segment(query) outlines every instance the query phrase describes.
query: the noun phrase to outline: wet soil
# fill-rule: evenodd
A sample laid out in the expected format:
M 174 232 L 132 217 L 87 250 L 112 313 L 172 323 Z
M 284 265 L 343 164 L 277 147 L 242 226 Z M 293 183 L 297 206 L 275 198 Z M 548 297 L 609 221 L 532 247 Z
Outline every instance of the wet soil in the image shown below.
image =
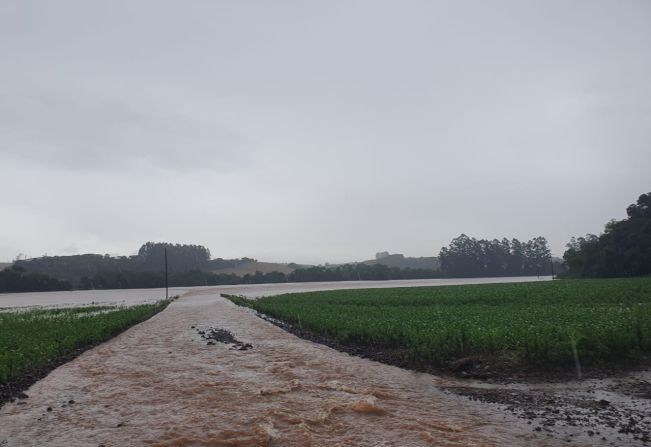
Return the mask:
M 543 371 L 526 368 L 507 358 L 468 358 L 456 359 L 445 365 L 437 366 L 408 362 L 400 350 L 384 346 L 344 343 L 286 322 L 258 313 L 260 317 L 299 337 L 357 356 L 400 367 L 433 374 L 448 380 L 442 388 L 447 393 L 465 397 L 470 400 L 498 407 L 525 422 L 533 431 L 570 444 L 605 445 L 651 445 L 651 385 L 648 358 L 634 369 L 629 365 L 584 370 L 582 380 L 577 380 L 574 371 Z
M 233 349 L 241 351 L 245 351 L 254 348 L 250 343 L 244 343 L 236 339 L 228 330 L 210 327 L 204 330 L 198 329 L 194 326 L 191 328 L 195 329 L 202 339 L 207 341 L 206 345 L 215 345 L 215 342 L 231 345 L 230 349 Z
M 455 386 L 444 387 L 448 392 L 467 397 L 472 400 L 498 405 L 515 416 L 527 421 L 534 431 L 546 433 L 554 437 L 563 438 L 568 442 L 575 438 L 596 438 L 605 443 L 615 446 L 620 445 L 631 445 L 635 442 L 645 445 L 651 442 L 651 420 L 649 416 L 649 402 L 638 402 L 629 394 L 629 399 L 622 399 L 626 394 L 612 401 L 600 397 L 606 393 L 611 394 L 614 390 L 612 386 L 598 383 L 590 383 L 578 389 L 568 390 L 561 387 L 555 389 L 541 388 L 537 389 L 485 388 L 474 386 Z

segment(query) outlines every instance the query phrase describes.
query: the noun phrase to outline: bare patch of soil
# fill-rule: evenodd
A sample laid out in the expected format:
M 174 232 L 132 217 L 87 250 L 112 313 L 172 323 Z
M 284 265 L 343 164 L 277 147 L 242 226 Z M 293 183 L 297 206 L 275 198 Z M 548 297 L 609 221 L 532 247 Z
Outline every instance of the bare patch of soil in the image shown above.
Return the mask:
M 236 339 L 229 331 L 222 329 L 210 327 L 204 330 L 200 329 L 197 329 L 193 326 L 197 331 L 203 340 L 207 341 L 206 345 L 213 345 L 217 342 L 231 345 L 231 349 L 235 349 L 240 351 L 244 351 L 254 348 L 251 344 L 242 342 Z
M 651 440 L 651 420 L 649 416 L 650 403 L 620 395 L 607 390 L 612 387 L 598 381 L 593 381 L 577 388 L 553 387 L 542 387 L 518 389 L 505 387 L 455 386 L 443 387 L 446 391 L 467 397 L 472 400 L 499 405 L 506 411 L 526 421 L 533 431 L 545 433 L 558 438 L 591 440 L 591 443 L 618 445 L 648 444 Z M 613 399 L 608 401 L 604 396 Z

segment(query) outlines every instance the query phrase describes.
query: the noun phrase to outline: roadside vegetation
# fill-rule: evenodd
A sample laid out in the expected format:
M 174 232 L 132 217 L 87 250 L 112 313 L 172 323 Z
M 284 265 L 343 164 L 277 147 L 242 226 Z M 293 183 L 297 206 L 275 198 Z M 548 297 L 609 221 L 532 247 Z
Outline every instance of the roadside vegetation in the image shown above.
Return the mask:
M 651 278 L 629 279 L 569 280 L 543 282 L 404 288 L 349 290 L 288 294 L 252 300 L 236 297 L 228 297 L 234 302 L 290 324 L 292 328 L 307 332 L 368 353 L 392 353 L 388 362 L 425 370 L 449 368 L 461 359 L 472 359 L 473 369 L 479 364 L 493 368 L 510 368 L 573 371 L 576 365 L 609 366 L 620 363 L 633 364 L 651 352 Z
M 16 387 L 12 387 L 8 390 L 2 387 L 25 376 L 41 376 L 68 359 L 70 355 L 109 339 L 131 326 L 147 319 L 162 310 L 169 304 L 170 300 L 163 300 L 152 304 L 144 304 L 127 307 L 103 306 L 95 306 L 68 308 L 22 310 L 7 309 L 0 311 L 0 403 L 16 391 Z

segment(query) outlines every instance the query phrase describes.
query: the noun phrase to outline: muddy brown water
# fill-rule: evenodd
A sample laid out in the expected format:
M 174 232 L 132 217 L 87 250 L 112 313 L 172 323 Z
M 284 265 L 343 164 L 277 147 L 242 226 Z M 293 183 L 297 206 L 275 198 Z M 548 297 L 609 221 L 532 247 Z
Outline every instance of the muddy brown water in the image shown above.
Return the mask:
M 219 292 L 240 293 L 255 296 L 298 290 L 350 288 L 351 284 L 317 284 L 241 286 L 191 289 L 163 312 L 58 368 L 27 390 L 29 398 L 6 404 L 0 411 L 0 446 L 398 446 L 469 446 L 552 445 L 560 442 L 543 438 L 522 427 L 522 422 L 494 407 L 483 405 L 443 391 L 450 382 L 432 375 L 417 373 L 348 355 L 295 337 L 219 296 Z M 208 346 L 196 331 L 212 327 L 228 330 L 241 342 L 251 344 L 254 348 L 241 352 L 221 343 Z M 433 281 L 371 283 L 377 286 L 430 285 Z M 114 291 L 103 302 L 119 302 L 132 292 Z M 0 307 L 14 307 L 17 296 L 0 295 Z M 64 304 L 87 303 L 80 295 Z M 358 288 L 369 284 L 353 283 Z

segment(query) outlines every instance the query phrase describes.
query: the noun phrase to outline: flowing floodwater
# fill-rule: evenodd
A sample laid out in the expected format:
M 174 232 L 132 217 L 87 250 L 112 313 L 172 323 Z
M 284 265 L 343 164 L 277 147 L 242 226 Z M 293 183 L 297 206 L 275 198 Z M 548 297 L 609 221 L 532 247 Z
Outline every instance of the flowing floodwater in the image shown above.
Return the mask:
M 192 289 L 158 315 L 61 366 L 26 391 L 29 396 L 0 408 L 0 446 L 262 446 L 473 446 L 546 445 L 544 440 L 522 429 L 516 419 L 496 410 L 443 391 L 441 387 L 450 383 L 429 374 L 417 373 L 348 355 L 295 337 L 219 296 L 219 292 L 242 293 L 253 296 L 307 289 L 350 288 L 351 284 L 321 283 Z M 252 349 L 240 351 L 221 343 L 207 344 L 197 332 L 210 328 L 228 329 L 240 342 L 252 344 Z M 0 307 L 9 307 L 17 297 L 13 295 L 0 296 Z M 410 281 L 392 285 L 429 285 L 422 281 Z M 112 291 L 116 298 L 124 291 Z M 385 287 L 390 283 L 372 283 Z

